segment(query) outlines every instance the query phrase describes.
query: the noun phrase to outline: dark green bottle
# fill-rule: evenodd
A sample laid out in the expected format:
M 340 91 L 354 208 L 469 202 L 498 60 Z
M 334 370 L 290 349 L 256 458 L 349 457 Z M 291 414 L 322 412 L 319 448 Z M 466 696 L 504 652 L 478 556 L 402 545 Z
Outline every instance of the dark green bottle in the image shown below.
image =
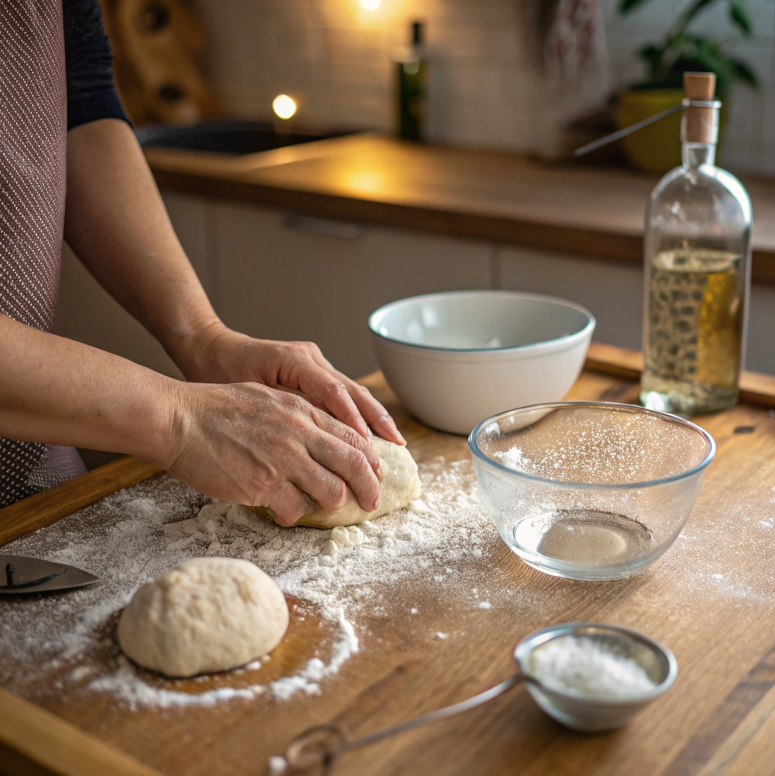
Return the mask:
M 400 138 L 421 143 L 425 140 L 426 120 L 426 87 L 425 83 L 427 64 L 424 58 L 423 23 L 415 21 L 411 28 L 411 44 L 396 61 L 398 81 L 398 133 Z

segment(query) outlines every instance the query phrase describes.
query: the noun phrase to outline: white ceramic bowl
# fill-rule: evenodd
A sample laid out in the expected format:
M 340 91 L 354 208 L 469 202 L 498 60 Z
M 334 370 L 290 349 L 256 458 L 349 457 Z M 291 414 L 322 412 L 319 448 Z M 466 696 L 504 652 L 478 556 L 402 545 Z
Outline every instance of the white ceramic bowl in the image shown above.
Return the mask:
M 375 355 L 387 381 L 407 410 L 428 426 L 452 433 L 468 434 L 481 420 L 503 411 L 532 404 L 558 401 L 564 398 L 581 371 L 595 326 L 595 319 L 586 309 L 574 303 L 548 296 L 504 291 L 465 291 L 431 294 L 405 299 L 381 307 L 370 316 L 369 324 Z

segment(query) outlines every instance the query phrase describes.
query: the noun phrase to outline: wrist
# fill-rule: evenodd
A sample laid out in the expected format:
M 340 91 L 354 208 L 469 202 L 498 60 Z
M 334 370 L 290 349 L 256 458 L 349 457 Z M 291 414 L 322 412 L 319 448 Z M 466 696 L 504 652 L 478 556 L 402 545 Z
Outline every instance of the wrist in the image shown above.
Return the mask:
M 136 423 L 139 434 L 134 446 L 133 454 L 168 471 L 172 468 L 182 449 L 183 440 L 187 438 L 191 424 L 195 402 L 195 395 L 188 383 L 158 375 L 159 380 L 152 396 L 145 404 L 149 411 L 144 423 Z
M 189 382 L 212 382 L 209 374 L 212 370 L 213 357 L 217 350 L 216 343 L 220 341 L 231 332 L 221 321 L 218 317 L 214 315 L 203 320 L 184 326 L 176 326 L 171 335 L 164 344 L 166 350 Z

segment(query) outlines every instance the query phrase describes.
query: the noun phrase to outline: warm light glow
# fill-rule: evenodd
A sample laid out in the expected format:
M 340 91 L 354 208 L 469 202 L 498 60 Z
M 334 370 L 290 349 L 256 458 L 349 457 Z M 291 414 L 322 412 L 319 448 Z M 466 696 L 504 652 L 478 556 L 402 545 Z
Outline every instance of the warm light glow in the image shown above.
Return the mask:
M 371 10 L 375 10 L 380 6 L 381 0 L 360 0 L 360 4 L 364 9 Z
M 363 194 L 384 192 L 385 184 L 383 175 L 379 171 L 372 169 L 345 170 L 342 175 L 342 182 L 346 188 L 353 188 Z
M 272 106 L 275 113 L 280 119 L 290 119 L 296 113 L 297 107 L 296 103 L 289 95 L 281 94 L 274 99 Z

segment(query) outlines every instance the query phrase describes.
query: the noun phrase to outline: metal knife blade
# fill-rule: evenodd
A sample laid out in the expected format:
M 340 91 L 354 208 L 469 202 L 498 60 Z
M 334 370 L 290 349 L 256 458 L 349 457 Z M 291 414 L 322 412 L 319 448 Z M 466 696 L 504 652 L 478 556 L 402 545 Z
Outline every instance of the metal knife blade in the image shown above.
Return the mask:
M 67 590 L 92 584 L 99 580 L 96 576 L 72 566 L 22 556 L 0 555 L 0 595 L 19 595 L 35 593 Z

